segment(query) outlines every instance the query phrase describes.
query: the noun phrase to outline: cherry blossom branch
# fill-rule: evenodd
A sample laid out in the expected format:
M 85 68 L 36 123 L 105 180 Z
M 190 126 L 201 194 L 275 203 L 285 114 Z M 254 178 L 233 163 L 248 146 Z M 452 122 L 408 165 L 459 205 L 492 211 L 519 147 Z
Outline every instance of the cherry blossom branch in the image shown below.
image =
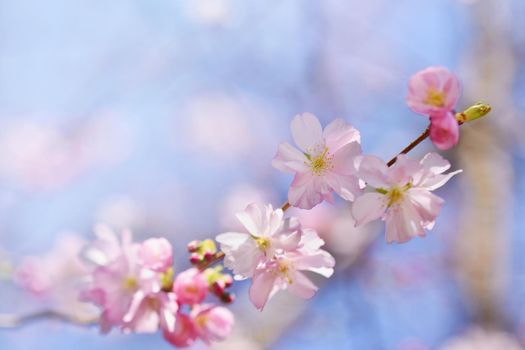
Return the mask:
M 408 153 L 428 137 L 430 132 L 430 126 L 428 126 L 420 136 L 419 136 L 395 156 L 387 162 L 387 166 L 389 167 L 393 165 L 397 161 L 397 157 L 402 154 L 406 154 Z
M 98 318 L 84 318 L 53 310 L 44 310 L 24 315 L 6 314 L 0 314 L 0 328 L 4 329 L 8 329 L 21 327 L 33 322 L 44 320 L 54 320 L 69 324 L 77 325 L 84 327 L 98 324 Z
M 466 109 L 465 111 L 454 114 L 459 126 L 466 122 L 474 120 L 483 117 L 491 111 L 491 106 L 480 102 L 477 103 Z M 388 167 L 392 166 L 396 162 L 399 155 L 408 153 L 423 141 L 430 136 L 430 125 L 423 131 L 424 132 L 420 135 L 402 150 L 395 156 L 386 163 Z M 281 207 L 284 212 L 292 206 L 289 202 L 285 202 Z
M 487 114 L 491 111 L 491 106 L 480 102 L 478 102 L 464 111 L 456 114 L 455 115 L 457 121 L 460 126 L 466 122 L 474 120 L 479 118 Z M 430 124 L 420 136 L 419 136 L 406 147 L 401 151 L 386 164 L 390 167 L 396 162 L 398 156 L 402 154 L 406 154 L 427 138 L 430 134 Z

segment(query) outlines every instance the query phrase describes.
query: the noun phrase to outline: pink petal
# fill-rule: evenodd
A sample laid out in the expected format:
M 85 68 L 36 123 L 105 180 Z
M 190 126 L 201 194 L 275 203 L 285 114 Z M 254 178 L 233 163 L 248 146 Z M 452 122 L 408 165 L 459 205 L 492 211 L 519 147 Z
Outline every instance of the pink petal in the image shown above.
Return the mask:
M 340 174 L 356 174 L 357 170 L 355 158 L 362 154 L 362 152 L 360 144 L 354 142 L 344 146 L 334 153 L 332 162 L 333 168 L 333 172 Z
M 316 205 L 322 202 L 323 196 L 316 188 L 315 180 L 313 174 L 297 174 L 296 175 L 289 189 L 288 196 L 288 201 L 292 206 L 297 207 L 304 209 L 311 209 Z
M 309 299 L 314 296 L 318 289 L 302 272 L 296 271 L 291 275 L 292 283 L 288 285 L 288 289 L 290 293 L 301 298 L 305 299 Z
M 307 172 L 309 169 L 305 162 L 306 158 L 304 154 L 288 143 L 284 142 L 279 145 L 277 153 L 272 161 L 272 166 L 281 171 L 294 173 L 295 172 Z
M 315 254 L 309 255 L 299 256 L 293 259 L 295 268 L 298 270 L 306 270 L 314 272 L 319 274 L 327 278 L 331 277 L 334 271 L 333 269 L 335 265 L 335 260 L 333 256 L 327 252 L 323 250 L 318 250 Z
M 423 166 L 430 171 L 435 174 L 440 174 L 444 172 L 450 168 L 450 162 L 437 153 L 431 152 L 424 156 L 420 162 Z
M 442 150 L 446 150 L 451 148 L 458 143 L 459 137 L 459 126 L 456 119 L 452 113 L 448 113 L 444 115 L 432 115 L 430 119 L 431 120 L 430 131 L 430 138 L 436 147 Z
M 371 192 L 370 193 L 366 193 L 356 199 L 353 204 L 352 209 L 352 214 L 354 218 L 356 227 L 380 218 L 385 212 L 387 208 L 387 199 L 385 195 L 379 193 Z
M 348 123 L 342 119 L 338 118 L 327 125 L 323 132 L 323 136 L 325 140 L 325 143 L 332 153 L 336 152 L 341 148 L 348 144 L 353 142 L 360 143 L 360 134 L 358 130 Z
M 412 203 L 415 207 L 419 215 L 422 219 L 422 225 L 425 227 L 432 225 L 439 213 L 444 200 L 425 189 L 414 188 L 409 190 L 407 194 Z
M 377 157 L 373 156 L 363 156 L 358 158 L 357 166 L 358 170 L 357 172 L 359 177 L 369 185 L 375 188 L 385 188 L 389 187 L 389 181 L 388 176 L 389 170 L 384 161 Z
M 434 190 L 438 188 L 443 186 L 445 184 L 454 176 L 462 172 L 462 170 L 458 170 L 447 174 L 441 174 L 430 177 L 426 179 L 418 186 L 425 188 L 429 190 Z
M 408 156 L 404 154 L 400 154 L 397 158 L 396 162 L 389 169 L 390 182 L 399 184 L 403 185 L 409 182 L 413 179 L 413 176 L 417 174 L 422 168 L 421 164 L 417 161 L 408 157 Z
M 163 335 L 166 340 L 171 344 L 177 347 L 186 347 L 192 345 L 197 338 L 197 333 L 194 324 L 192 320 L 188 315 L 177 313 L 174 331 L 163 330 Z
M 296 144 L 304 151 L 310 154 L 314 148 L 319 145 L 324 143 L 322 135 L 322 128 L 320 123 L 316 116 L 310 113 L 303 113 L 302 115 L 298 115 L 292 120 L 291 125 L 291 129 L 293 138 Z
M 256 203 L 252 203 L 247 206 L 245 210 L 236 214 L 238 219 L 244 226 L 251 235 L 260 235 L 262 230 L 264 229 L 263 216 L 265 211 L 264 207 Z
M 255 273 L 252 284 L 249 290 L 249 297 L 251 301 L 258 310 L 262 310 L 267 302 L 274 287 L 276 281 L 277 275 L 271 271 L 263 270 Z
M 325 179 L 331 188 L 340 196 L 344 199 L 349 201 L 353 201 L 357 195 L 361 194 L 362 191 L 360 187 L 359 180 L 356 176 L 352 175 L 340 175 L 335 173 L 331 173 L 327 175 L 326 174 Z
M 425 236 L 422 224 L 422 219 L 419 215 L 414 205 L 409 201 L 405 200 L 397 205 L 390 207 L 387 211 L 385 220 L 386 222 L 386 241 L 389 243 L 395 242 L 400 243 L 404 243 L 417 236 Z

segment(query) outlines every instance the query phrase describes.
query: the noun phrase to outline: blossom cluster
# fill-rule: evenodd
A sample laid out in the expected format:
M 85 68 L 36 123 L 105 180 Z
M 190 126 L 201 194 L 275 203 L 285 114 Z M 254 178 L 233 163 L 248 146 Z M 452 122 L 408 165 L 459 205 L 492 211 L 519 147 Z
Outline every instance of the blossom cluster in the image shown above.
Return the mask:
M 250 204 L 245 211 L 238 213 L 237 217 L 248 232 L 230 232 L 219 234 L 216 238 L 225 254 L 224 265 L 233 270 L 236 279 L 253 278 L 249 293 L 250 299 L 256 308 L 262 310 L 268 300 L 278 291 L 286 289 L 298 297 L 311 298 L 318 289 L 302 271 L 311 271 L 327 277 L 332 276 L 335 263 L 334 259 L 327 251 L 320 249 L 324 242 L 313 229 L 303 229 L 296 217 L 284 218 L 282 209 L 275 209 L 270 205 Z
M 114 326 L 125 332 L 152 333 L 161 330 L 166 340 L 177 347 L 190 346 L 195 340 L 200 339 L 207 343 L 223 339 L 229 334 L 234 321 L 233 315 L 227 308 L 205 301 L 209 293 L 215 293 L 216 281 L 226 279 L 217 269 L 208 269 L 202 270 L 194 267 L 175 275 L 173 267 L 172 245 L 164 238 L 150 238 L 141 243 L 132 242 L 130 232 L 125 232 L 119 237 L 107 228 L 101 227 L 96 230 L 97 239 L 83 251 L 83 257 L 93 265 L 89 281 L 80 296 L 83 300 L 98 305 L 101 310 L 100 324 L 102 332 L 109 332 Z
M 268 204 L 252 203 L 236 215 L 243 228 L 240 232 L 222 232 L 214 238 L 220 244 L 220 252 L 213 240 L 193 241 L 188 244 L 189 260 L 193 267 L 175 274 L 171 244 L 165 238 L 151 238 L 139 243 L 132 241 L 129 231 L 119 236 L 103 225 L 96 230 L 97 239 L 82 251 L 82 255 L 89 268 L 81 268 L 89 280 L 81 292 L 81 299 L 96 305 L 101 309 L 100 324 L 103 333 L 117 328 L 125 332 L 148 333 L 160 331 L 168 342 L 178 347 L 190 346 L 199 338 L 206 343 L 222 340 L 230 333 L 235 319 L 229 310 L 210 301 L 208 297 L 213 295 L 225 304 L 234 300 L 228 289 L 234 280 L 252 279 L 248 298 L 260 311 L 277 292 L 285 290 L 298 297 L 306 299 L 313 297 L 318 288 L 307 276 L 312 272 L 328 278 L 334 273 L 335 258 L 322 248 L 325 243 L 314 229 L 304 227 L 296 216 L 285 217 L 285 210 L 291 206 L 309 210 L 324 201 L 334 203 L 334 193 L 351 204 L 350 211 L 357 226 L 376 220 L 385 221 L 387 242 L 404 243 L 415 237 L 424 236 L 434 225 L 445 200 L 432 193 L 461 171 L 446 172 L 452 167 L 448 161 L 433 151 L 418 160 L 406 156 L 412 145 L 388 162 L 362 152 L 360 132 L 343 119 L 336 119 L 323 128 L 318 118 L 309 112 L 295 117 L 291 123 L 291 133 L 297 148 L 286 142 L 280 144 L 271 164 L 277 169 L 294 175 L 288 194 L 288 201 L 280 209 Z M 458 114 L 454 110 L 460 95 L 459 80 L 443 67 L 429 67 L 410 78 L 407 105 L 417 113 L 429 116 L 430 124 L 427 134 L 438 149 L 448 149 L 457 143 L 459 138 L 459 124 L 481 117 L 490 111 L 490 106 L 478 104 Z M 40 291 L 51 283 L 34 272 L 33 263 L 20 270 L 19 279 L 26 288 Z M 221 260 L 235 277 L 222 273 L 222 266 L 211 266 Z
M 445 150 L 449 149 L 458 143 L 459 137 L 459 126 L 456 118 L 454 109 L 459 99 L 461 92 L 461 87 L 458 78 L 447 69 L 443 67 L 430 67 L 413 75 L 409 81 L 409 90 L 406 100 L 409 107 L 416 113 L 429 117 L 430 123 L 429 131 L 431 140 L 438 149 Z

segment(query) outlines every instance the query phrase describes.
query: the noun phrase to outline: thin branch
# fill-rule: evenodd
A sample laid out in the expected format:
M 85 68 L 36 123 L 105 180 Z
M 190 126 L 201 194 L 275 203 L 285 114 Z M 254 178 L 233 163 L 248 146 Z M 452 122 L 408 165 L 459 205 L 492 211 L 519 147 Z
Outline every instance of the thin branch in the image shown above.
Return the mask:
M 54 320 L 83 327 L 95 325 L 99 322 L 98 318 L 85 318 L 60 312 L 53 310 L 44 310 L 24 315 L 6 314 L 0 314 L 0 328 L 6 329 L 17 328 L 37 321 L 46 320 Z
M 224 252 L 220 251 L 220 252 L 215 253 L 213 257 L 209 260 L 207 260 L 203 261 L 199 266 L 198 264 L 198 269 L 202 271 L 204 270 L 213 264 L 222 260 L 223 260 L 224 256 L 225 256 Z
M 389 167 L 393 165 L 396 161 L 398 156 L 402 154 L 406 154 L 409 152 L 423 141 L 429 136 L 430 128 L 430 126 L 425 129 L 423 133 L 414 140 L 407 146 L 394 157 L 388 161 L 387 166 Z

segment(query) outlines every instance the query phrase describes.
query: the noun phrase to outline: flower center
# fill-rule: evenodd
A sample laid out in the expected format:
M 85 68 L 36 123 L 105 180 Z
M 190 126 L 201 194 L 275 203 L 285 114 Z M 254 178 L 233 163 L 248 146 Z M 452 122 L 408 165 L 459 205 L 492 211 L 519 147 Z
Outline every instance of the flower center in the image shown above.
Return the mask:
M 427 93 L 427 97 L 425 101 L 423 101 L 427 104 L 437 107 L 443 107 L 445 104 L 445 99 L 446 95 L 445 93 L 434 88 L 429 88 L 428 92 Z
M 138 285 L 138 282 L 136 278 L 132 277 L 128 277 L 124 279 L 123 284 L 124 289 L 128 290 L 132 290 L 131 291 L 136 289 Z
M 289 274 L 290 267 L 288 263 L 287 262 L 283 260 L 279 260 L 278 263 L 278 270 L 281 275 L 283 275 L 289 285 L 293 283 L 293 281 Z
M 404 191 L 401 189 L 397 187 L 394 187 L 390 189 L 391 190 L 387 193 L 388 201 L 388 206 L 390 206 L 402 200 L 404 196 Z
M 260 250 L 265 251 L 270 247 L 271 243 L 269 238 L 265 237 L 254 237 L 254 239 L 257 245 Z
M 334 156 L 331 156 L 327 147 L 324 147 L 322 151 L 313 157 L 311 154 L 305 153 L 305 155 L 309 162 L 305 162 L 305 164 L 309 165 L 311 169 L 313 174 L 317 176 L 323 175 L 326 170 L 333 168 L 332 161 Z
M 403 200 L 406 191 L 412 187 L 412 185 L 410 182 L 408 183 L 402 187 L 397 186 L 393 186 L 389 189 L 379 188 L 375 189 L 375 191 L 382 194 L 386 196 L 388 200 L 387 206 L 389 207 Z

